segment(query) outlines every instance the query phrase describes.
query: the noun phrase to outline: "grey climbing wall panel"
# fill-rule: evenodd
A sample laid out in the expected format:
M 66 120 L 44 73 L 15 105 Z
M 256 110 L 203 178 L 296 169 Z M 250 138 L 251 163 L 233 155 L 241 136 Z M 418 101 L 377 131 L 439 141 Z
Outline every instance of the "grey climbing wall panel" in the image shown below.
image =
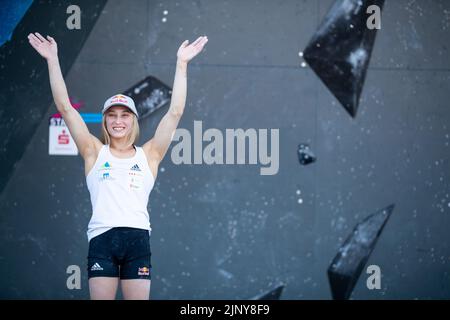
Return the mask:
M 378 209 L 395 202 L 395 208 L 367 262 L 379 266 L 383 276 L 380 290 L 367 290 L 365 268 L 352 293 L 352 299 L 422 299 L 450 297 L 450 235 L 449 159 L 450 151 L 450 113 L 449 109 L 450 61 L 449 54 L 450 2 L 445 0 L 426 1 L 388 0 L 383 6 L 382 27 L 377 34 L 355 118 L 351 118 L 332 94 L 300 56 L 333 4 L 333 0 L 247 1 L 179 1 L 111 0 L 106 3 L 85 42 L 83 36 L 65 37 L 66 30 L 55 29 L 61 44 L 63 61 L 75 59 L 72 65 L 65 65 L 67 87 L 73 101 L 83 103 L 82 112 L 98 113 L 105 99 L 115 93 L 125 91 L 150 75 L 172 87 L 177 49 L 182 41 L 206 34 L 209 39 L 206 50 L 188 66 L 188 103 L 179 127 L 193 131 L 194 121 L 202 121 L 203 128 L 280 129 L 280 163 L 277 175 L 261 176 L 259 165 L 174 165 L 169 153 L 161 164 L 149 205 L 152 228 L 152 299 L 245 299 L 263 295 L 280 285 L 284 286 L 280 299 L 332 299 L 326 269 L 356 224 Z M 28 134 L 22 138 L 23 156 L 16 156 L 18 146 L 8 146 L 3 152 L 11 152 L 15 165 L 0 196 L 0 246 L 0 298 L 88 299 L 86 259 L 88 245 L 85 231 L 92 211 L 80 156 L 48 156 L 48 117 L 56 111 L 48 108 L 51 99 L 45 65 L 24 43 L 18 55 L 26 56 L 28 62 L 20 72 L 28 75 L 34 67 L 42 76 L 29 79 L 15 95 L 25 94 L 39 108 L 34 122 L 36 127 L 15 115 L 15 127 L 23 126 Z M 141 121 L 141 144 L 152 136 L 167 107 L 160 108 Z M 71 265 L 81 266 L 82 290 L 68 290 L 66 268 Z M 299 144 L 308 145 L 315 161 L 305 165 L 299 162 Z M 2 124 L 6 108 L 22 106 L 16 101 L 11 107 L 1 98 Z M 100 125 L 93 123 L 87 125 L 94 135 L 100 135 Z M 0 97 L 11 87 L 2 85 Z M 87 11 L 90 1 L 79 5 Z

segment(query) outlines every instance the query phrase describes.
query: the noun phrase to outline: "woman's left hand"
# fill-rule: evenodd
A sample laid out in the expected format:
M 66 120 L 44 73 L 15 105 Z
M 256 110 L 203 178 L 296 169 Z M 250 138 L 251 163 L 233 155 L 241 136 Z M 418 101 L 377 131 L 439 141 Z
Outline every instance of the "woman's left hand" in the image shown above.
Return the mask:
M 194 43 L 189 44 L 189 40 L 185 40 L 181 45 L 178 50 L 177 54 L 177 58 L 181 61 L 187 63 L 202 51 L 205 45 L 208 41 L 208 39 L 206 36 L 202 36 L 198 38 L 193 42 Z

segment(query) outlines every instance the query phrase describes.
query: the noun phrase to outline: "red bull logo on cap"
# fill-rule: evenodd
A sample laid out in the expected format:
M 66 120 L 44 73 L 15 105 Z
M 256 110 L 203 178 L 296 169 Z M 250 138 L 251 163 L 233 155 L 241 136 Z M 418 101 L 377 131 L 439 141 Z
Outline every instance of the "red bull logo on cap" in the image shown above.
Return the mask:
M 128 101 L 125 96 L 121 95 L 117 95 L 112 98 L 111 103 L 127 103 Z

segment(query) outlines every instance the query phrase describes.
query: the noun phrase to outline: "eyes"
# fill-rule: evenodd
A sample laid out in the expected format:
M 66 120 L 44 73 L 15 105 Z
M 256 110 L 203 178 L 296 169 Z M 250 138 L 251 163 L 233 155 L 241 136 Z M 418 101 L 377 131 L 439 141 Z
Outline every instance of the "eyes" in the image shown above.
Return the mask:
M 129 112 L 126 112 L 122 113 L 119 117 L 127 119 L 127 118 L 131 117 L 131 114 Z M 111 112 L 107 114 L 107 117 L 110 118 L 115 118 L 118 116 L 114 113 Z

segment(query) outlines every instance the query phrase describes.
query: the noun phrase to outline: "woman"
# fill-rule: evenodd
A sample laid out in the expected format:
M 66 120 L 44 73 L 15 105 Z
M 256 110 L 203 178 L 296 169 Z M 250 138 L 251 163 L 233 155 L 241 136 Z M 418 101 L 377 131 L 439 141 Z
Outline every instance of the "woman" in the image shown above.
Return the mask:
M 141 147 L 135 146 L 139 134 L 138 119 L 139 115 L 131 98 L 122 94 L 115 95 L 108 99 L 103 106 L 102 129 L 103 136 L 101 141 L 91 134 L 79 113 L 71 105 L 58 60 L 56 41 L 51 36 L 44 37 L 38 33 L 29 33 L 28 38 L 31 45 L 48 63 L 50 83 L 55 105 L 62 116 L 85 162 L 85 173 L 93 210 L 87 233 L 89 242 L 88 269 L 89 287 L 91 299 L 115 299 L 118 285 L 120 281 L 124 299 L 149 299 L 151 278 L 150 224 L 147 209 L 148 198 L 156 179 L 159 165 L 168 150 L 170 143 L 184 110 L 187 91 L 187 63 L 201 52 L 208 39 L 204 35 L 190 45 L 188 39 L 182 43 L 178 50 L 175 76 L 170 107 L 158 125 L 154 136 Z

